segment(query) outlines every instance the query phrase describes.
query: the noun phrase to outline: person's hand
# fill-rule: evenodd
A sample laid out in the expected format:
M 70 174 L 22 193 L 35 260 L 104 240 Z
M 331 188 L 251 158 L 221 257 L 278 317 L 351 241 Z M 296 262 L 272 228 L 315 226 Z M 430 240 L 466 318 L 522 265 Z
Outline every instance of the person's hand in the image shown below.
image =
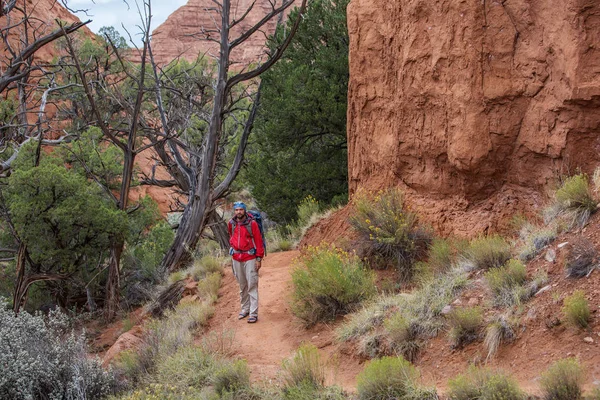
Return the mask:
M 256 261 L 255 265 L 255 269 L 257 273 L 260 270 L 261 266 L 261 261 Z

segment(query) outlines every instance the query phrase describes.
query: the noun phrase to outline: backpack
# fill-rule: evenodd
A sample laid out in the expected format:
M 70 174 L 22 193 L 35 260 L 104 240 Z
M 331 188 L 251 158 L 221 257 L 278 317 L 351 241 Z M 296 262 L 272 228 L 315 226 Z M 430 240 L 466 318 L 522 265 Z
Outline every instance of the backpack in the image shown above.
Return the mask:
M 268 255 L 267 254 L 266 247 L 266 242 L 264 230 L 262 217 L 259 211 L 251 210 L 247 210 L 247 214 L 250 220 L 254 219 L 257 222 L 263 243 L 264 251 L 264 256 Z M 254 244 L 254 239 L 251 226 L 251 222 L 246 224 L 245 224 Z M 233 217 L 230 222 L 234 230 L 236 226 L 236 221 Z

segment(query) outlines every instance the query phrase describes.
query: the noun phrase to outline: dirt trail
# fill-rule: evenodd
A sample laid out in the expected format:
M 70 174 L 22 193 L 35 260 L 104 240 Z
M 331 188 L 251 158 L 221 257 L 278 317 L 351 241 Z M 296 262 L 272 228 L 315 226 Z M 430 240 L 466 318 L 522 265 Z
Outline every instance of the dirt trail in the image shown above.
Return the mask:
M 327 379 L 329 384 L 337 384 L 348 390 L 354 390 L 356 376 L 362 368 L 358 361 L 345 354 L 342 363 L 337 362 L 338 347 L 334 339 L 334 327 L 327 325 L 321 325 L 308 329 L 304 328 L 300 320 L 293 316 L 290 310 L 291 276 L 294 258 L 300 254 L 297 250 L 270 254 L 265 259 L 259 275 L 259 321 L 255 324 L 249 324 L 245 320 L 238 320 L 239 307 L 239 288 L 230 268 L 226 268 L 214 317 L 210 320 L 209 332 L 220 334 L 227 331 L 234 332 L 232 353 L 236 356 L 247 360 L 251 371 L 252 380 L 256 382 L 276 379 L 283 360 L 291 356 L 303 342 L 310 342 L 319 348 L 322 358 L 327 364 Z

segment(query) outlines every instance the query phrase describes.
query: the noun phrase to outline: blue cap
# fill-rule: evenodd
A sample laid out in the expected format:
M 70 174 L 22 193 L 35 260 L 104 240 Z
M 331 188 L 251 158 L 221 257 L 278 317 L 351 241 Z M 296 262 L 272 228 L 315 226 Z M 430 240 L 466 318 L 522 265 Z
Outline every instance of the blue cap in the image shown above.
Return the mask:
M 243 202 L 239 201 L 233 204 L 233 210 L 241 208 L 245 210 L 246 212 L 247 208 L 246 206 Z

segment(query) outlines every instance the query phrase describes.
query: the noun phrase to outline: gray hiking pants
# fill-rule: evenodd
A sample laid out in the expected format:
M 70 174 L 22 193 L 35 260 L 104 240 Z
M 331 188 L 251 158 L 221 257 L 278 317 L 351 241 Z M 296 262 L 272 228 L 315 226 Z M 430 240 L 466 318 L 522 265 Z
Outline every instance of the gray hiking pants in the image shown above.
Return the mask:
M 240 289 L 241 313 L 249 313 L 250 316 L 258 316 L 258 273 L 255 268 L 256 262 L 255 258 L 244 262 L 233 260 L 233 272 L 238 282 Z

